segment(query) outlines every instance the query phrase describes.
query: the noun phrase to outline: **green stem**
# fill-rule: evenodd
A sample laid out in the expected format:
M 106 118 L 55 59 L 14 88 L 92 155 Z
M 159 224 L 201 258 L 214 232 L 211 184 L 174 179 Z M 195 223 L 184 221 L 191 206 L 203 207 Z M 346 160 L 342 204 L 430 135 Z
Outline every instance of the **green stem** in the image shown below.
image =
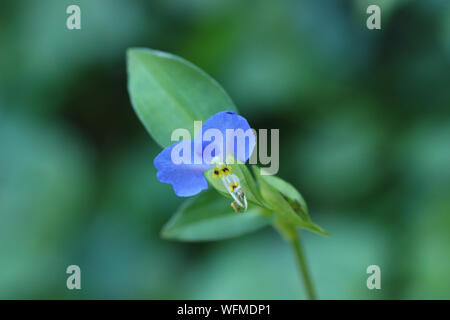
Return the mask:
M 296 235 L 292 240 L 291 243 L 292 243 L 300 270 L 306 289 L 308 297 L 311 301 L 316 299 L 316 297 L 314 289 L 309 273 L 304 255 L 301 244 L 300 238 L 297 232 Z

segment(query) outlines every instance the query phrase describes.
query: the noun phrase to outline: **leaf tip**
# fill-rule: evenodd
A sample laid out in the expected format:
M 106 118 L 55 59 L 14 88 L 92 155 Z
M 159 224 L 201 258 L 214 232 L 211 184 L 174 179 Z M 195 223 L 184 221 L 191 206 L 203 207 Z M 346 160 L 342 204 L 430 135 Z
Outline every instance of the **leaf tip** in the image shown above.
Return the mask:
M 149 49 L 139 47 L 131 47 L 126 50 L 126 58 L 127 64 L 136 59 L 144 52 Z
M 165 226 L 160 230 L 159 235 L 162 239 L 170 240 L 174 239 L 173 235 L 171 235 L 170 229 Z

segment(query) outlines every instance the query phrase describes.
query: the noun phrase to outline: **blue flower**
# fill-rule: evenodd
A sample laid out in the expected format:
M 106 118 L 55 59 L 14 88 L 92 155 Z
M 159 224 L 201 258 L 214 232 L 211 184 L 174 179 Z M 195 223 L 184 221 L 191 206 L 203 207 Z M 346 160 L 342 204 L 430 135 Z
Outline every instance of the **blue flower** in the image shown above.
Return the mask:
M 226 156 L 230 153 L 241 162 L 246 162 L 252 153 L 256 143 L 256 138 L 246 119 L 232 111 L 224 111 L 211 116 L 201 127 L 194 140 L 183 140 L 163 150 L 154 160 L 154 164 L 157 170 L 157 177 L 160 182 L 171 184 L 176 195 L 186 197 L 195 195 L 209 187 L 203 172 L 213 168 L 213 177 L 221 178 L 226 188 L 240 206 L 247 207 L 244 195 L 239 185 L 239 179 L 231 173 L 231 168 L 226 163 Z

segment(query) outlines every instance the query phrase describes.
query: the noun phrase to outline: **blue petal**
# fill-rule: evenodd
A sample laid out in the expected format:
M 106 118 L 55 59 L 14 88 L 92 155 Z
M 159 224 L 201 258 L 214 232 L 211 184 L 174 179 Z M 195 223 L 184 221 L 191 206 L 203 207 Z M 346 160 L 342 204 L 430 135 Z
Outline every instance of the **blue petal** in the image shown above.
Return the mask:
M 154 160 L 154 164 L 157 170 L 157 177 L 160 182 L 167 183 L 172 185 L 175 193 L 178 196 L 186 197 L 195 195 L 208 188 L 208 184 L 203 172 L 209 169 L 209 165 L 205 164 L 194 164 L 193 159 L 194 144 L 192 140 L 184 140 L 162 150 Z M 175 164 L 172 160 L 171 156 L 173 148 L 180 145 L 182 143 L 186 143 L 190 145 L 191 149 L 191 160 L 190 164 Z
M 212 143 L 223 145 L 225 150 L 221 150 L 217 149 L 215 155 L 225 160 L 226 156 L 225 151 L 228 145 L 228 150 L 232 151 L 235 158 L 243 162 L 247 161 L 252 153 L 256 143 L 255 135 L 252 133 L 239 143 L 239 141 L 236 136 L 232 139 L 226 139 L 226 130 L 230 129 L 234 130 L 241 129 L 245 132 L 250 129 L 250 125 L 244 117 L 238 115 L 232 111 L 223 111 L 211 116 L 202 126 L 202 134 L 204 135 L 207 130 L 212 129 L 218 129 L 222 134 L 223 140 L 222 142 L 218 141 L 204 141 L 202 150 L 204 151 L 206 147 Z M 201 137 L 197 133 L 196 141 L 200 140 Z M 234 148 L 231 147 L 234 139 Z

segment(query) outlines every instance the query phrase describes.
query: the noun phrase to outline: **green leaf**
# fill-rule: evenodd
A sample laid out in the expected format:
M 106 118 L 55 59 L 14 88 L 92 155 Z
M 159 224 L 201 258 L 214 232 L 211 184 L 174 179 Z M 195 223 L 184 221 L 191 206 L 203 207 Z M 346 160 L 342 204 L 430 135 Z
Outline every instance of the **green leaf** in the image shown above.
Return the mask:
M 193 120 L 204 121 L 221 110 L 237 110 L 231 99 L 220 85 L 203 71 L 191 63 L 175 55 L 155 50 L 140 48 L 132 48 L 127 51 L 128 89 L 133 107 L 139 118 L 149 133 L 163 148 L 172 144 L 171 137 L 173 130 L 180 128 L 188 129 L 193 137 Z
M 250 205 L 247 211 L 238 213 L 234 212 L 230 205 L 230 201 L 213 190 L 206 190 L 195 197 L 188 200 L 179 208 L 175 214 L 165 226 L 162 231 L 162 236 L 165 238 L 187 241 L 204 241 L 225 239 L 242 235 L 256 230 L 271 224 L 271 219 L 263 213 L 261 209 L 255 206 Z
M 306 204 L 298 191 L 291 185 L 280 178 L 272 176 L 261 175 L 259 167 L 253 166 L 254 173 L 259 183 L 262 197 L 267 204 L 271 207 L 273 212 L 279 220 L 279 224 L 295 226 L 303 228 L 323 235 L 328 235 L 325 231 L 311 220 L 307 212 Z

